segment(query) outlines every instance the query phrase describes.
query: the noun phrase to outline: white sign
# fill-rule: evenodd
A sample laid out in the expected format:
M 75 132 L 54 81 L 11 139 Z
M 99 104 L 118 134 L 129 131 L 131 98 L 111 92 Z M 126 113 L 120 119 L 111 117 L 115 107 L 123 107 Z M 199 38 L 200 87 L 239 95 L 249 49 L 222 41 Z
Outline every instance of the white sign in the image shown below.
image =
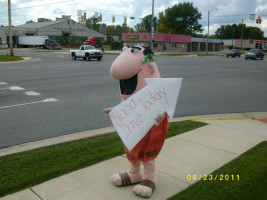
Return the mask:
M 167 112 L 170 118 L 172 118 L 174 114 L 180 88 L 182 82 L 182 78 L 147 78 L 145 80 L 147 84 L 144 88 L 116 106 L 109 112 L 109 116 L 120 137 L 125 145 L 130 152 L 136 145 L 147 133 L 155 123 L 155 119 L 157 115 L 161 113 Z
M 255 14 L 250 14 L 250 20 L 255 20 Z
M 82 15 L 82 10 L 77 10 L 77 17 L 83 16 Z

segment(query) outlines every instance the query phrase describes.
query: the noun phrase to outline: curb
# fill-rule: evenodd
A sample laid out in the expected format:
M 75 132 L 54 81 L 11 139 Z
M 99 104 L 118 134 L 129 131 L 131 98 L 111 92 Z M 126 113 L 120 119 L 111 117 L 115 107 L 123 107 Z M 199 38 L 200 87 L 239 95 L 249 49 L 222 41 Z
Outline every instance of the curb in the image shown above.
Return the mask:
M 23 60 L 16 61 L 12 61 L 0 62 L 0 64 L 4 64 L 17 63 L 31 62 L 41 60 L 38 58 L 27 57 L 23 57 L 22 56 Z
M 71 134 L 55 137 L 41 140 L 33 142 L 26 143 L 0 149 L 0 158 L 4 156 L 10 155 L 31 150 L 33 150 L 54 145 L 73 141 L 87 138 L 100 135 L 108 134 L 116 132 L 115 128 L 113 126 L 109 127 L 108 127 L 90 130 Z M 257 119 L 255 120 L 262 119 L 267 119 L 267 112 L 253 112 L 249 113 L 240 113 L 218 114 L 205 115 L 193 116 L 181 117 L 170 119 L 169 122 L 176 122 L 188 120 L 194 120 L 198 121 L 209 120 L 240 120 Z

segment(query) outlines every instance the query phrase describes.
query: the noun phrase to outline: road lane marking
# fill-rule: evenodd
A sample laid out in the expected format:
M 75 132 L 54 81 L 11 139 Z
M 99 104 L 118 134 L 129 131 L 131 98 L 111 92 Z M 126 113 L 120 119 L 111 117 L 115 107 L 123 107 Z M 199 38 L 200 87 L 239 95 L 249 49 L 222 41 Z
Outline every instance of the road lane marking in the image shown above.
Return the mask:
M 60 100 L 53 98 L 47 98 L 49 99 L 45 99 L 41 102 L 55 102 Z
M 12 87 L 5 88 L 1 88 L 0 90 L 7 90 L 5 89 L 12 90 L 16 91 L 23 90 L 25 89 L 17 86 L 10 86 Z
M 37 96 L 42 94 L 32 91 L 27 91 L 29 92 L 25 92 L 26 95 L 31 96 Z
M 25 89 L 17 86 L 12 86 L 7 89 L 17 91 L 21 90 L 23 90 Z
M 24 90 L 26 89 L 16 86 L 10 86 L 12 87 L 5 88 L 1 88 L 0 90 L 7 90 L 5 89 L 16 91 Z
M 28 103 L 20 104 L 12 105 L 8 106 L 0 107 L 0 109 L 8 108 L 15 107 L 28 105 L 41 103 L 45 103 L 56 102 L 60 100 L 53 98 L 47 98 L 49 99 L 45 99 L 41 101 L 32 102 Z

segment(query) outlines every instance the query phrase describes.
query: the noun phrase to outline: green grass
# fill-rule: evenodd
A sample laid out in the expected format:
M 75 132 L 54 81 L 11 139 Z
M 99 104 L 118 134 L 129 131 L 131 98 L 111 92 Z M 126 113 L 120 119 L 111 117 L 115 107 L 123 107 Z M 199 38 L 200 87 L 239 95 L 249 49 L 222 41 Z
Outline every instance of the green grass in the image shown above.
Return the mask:
M 199 53 L 196 55 L 201 57 L 202 56 L 225 56 L 225 54 L 219 53 L 207 53 L 209 54 L 203 53 Z
M 188 188 L 172 197 L 168 200 L 198 200 L 200 199 L 211 200 L 267 200 L 267 141 L 264 141 L 255 147 L 251 149 L 232 161 L 217 170 L 212 173 L 213 177 L 217 175 L 234 175 L 235 180 L 229 179 L 228 181 L 224 180 L 216 180 L 210 181 L 206 180 L 202 180 L 188 187 Z M 239 175 L 239 180 L 237 180 L 237 175 Z
M 0 158 L 0 197 L 16 192 L 65 174 L 100 162 L 123 154 L 124 152 L 123 144 L 120 139 L 117 133 L 103 135 L 89 138 L 71 142 L 52 146 L 35 150 L 12 155 Z M 206 125 L 205 123 L 190 121 L 181 121 L 183 122 L 170 123 L 166 138 L 171 137 L 194 129 Z
M 37 50 L 37 52 L 55 52 L 55 50 Z
M 111 50 L 111 45 L 103 45 L 104 50 Z
M 15 61 L 23 60 L 24 59 L 20 56 L 14 56 L 4 55 L 0 55 L 0 62 Z
M 115 53 L 107 52 L 103 52 L 103 55 L 120 55 L 120 53 L 117 53 L 113 52 Z
M 185 52 L 181 53 L 169 53 L 163 54 L 159 53 L 158 55 L 161 56 L 184 56 L 193 55 L 203 57 L 201 56 L 225 56 L 225 54 L 219 53 L 208 53 L 208 55 L 206 55 L 206 53 L 205 52 L 201 53 L 194 52 L 190 52 L 188 53 Z
M 197 55 L 194 53 L 168 53 L 162 54 L 160 53 L 157 55 L 162 56 L 182 56 L 193 55 Z

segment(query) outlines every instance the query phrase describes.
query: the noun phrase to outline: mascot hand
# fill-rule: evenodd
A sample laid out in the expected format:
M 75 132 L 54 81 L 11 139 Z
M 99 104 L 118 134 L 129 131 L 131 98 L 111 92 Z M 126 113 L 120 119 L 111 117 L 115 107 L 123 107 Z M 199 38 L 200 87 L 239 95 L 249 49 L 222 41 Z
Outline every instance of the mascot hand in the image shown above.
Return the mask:
M 103 111 L 105 115 L 106 120 L 110 120 L 108 113 L 114 108 L 112 106 L 111 108 L 107 108 L 103 110 Z
M 158 114 L 156 118 L 155 119 L 156 123 L 155 121 L 155 124 L 157 127 L 165 118 L 165 116 L 166 112 L 162 114 Z

